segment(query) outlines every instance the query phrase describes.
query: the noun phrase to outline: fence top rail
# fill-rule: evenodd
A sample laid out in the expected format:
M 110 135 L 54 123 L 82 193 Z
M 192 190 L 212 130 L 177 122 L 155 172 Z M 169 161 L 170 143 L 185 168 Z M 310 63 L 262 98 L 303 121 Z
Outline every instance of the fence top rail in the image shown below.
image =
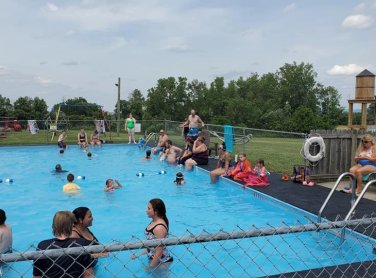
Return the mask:
M 241 129 L 255 131 L 264 132 L 268 132 L 282 134 L 300 136 L 305 138 L 309 135 L 305 133 L 293 132 L 282 131 L 274 130 L 261 129 L 245 127 L 237 126 L 233 126 L 233 128 L 237 129 Z M 204 125 L 207 127 L 212 127 L 223 128 L 224 125 L 206 124 Z M 164 121 L 166 122 L 180 124 L 182 123 L 178 121 L 166 120 Z
M 179 245 L 205 242 L 229 240 L 248 238 L 296 233 L 302 232 L 324 230 L 342 228 L 363 225 L 370 225 L 376 223 L 376 217 L 369 218 L 357 219 L 352 220 L 317 223 L 290 226 L 272 227 L 257 229 L 232 231 L 228 232 L 222 231 L 215 233 L 205 233 L 205 234 L 166 238 L 153 240 L 142 240 L 135 242 L 129 242 L 101 245 L 96 245 L 56 249 L 35 251 L 18 252 L 0 255 L 0 262 L 14 262 L 39 259 L 42 258 L 57 258 L 64 255 L 79 255 L 85 253 L 93 253 L 110 252 L 127 251 L 151 247 Z

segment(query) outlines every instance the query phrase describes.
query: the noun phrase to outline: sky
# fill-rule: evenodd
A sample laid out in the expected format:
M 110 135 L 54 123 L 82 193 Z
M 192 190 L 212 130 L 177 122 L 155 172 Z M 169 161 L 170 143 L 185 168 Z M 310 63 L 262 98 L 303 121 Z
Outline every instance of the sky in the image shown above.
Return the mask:
M 325 86 L 334 86 L 342 96 L 341 105 L 347 109 L 347 99 L 355 98 L 355 76 L 365 68 L 376 74 L 375 52 L 376 48 L 376 0 L 369 1 L 339 0 L 294 1 L 271 0 L 266 1 L 244 0 L 162 0 L 61 0 L 57 1 L 23 0 L 0 0 L 0 95 L 9 98 L 12 103 L 20 96 L 44 98 L 51 109 L 54 104 L 73 97 L 83 97 L 89 102 L 103 105 L 106 111 L 114 111 L 117 98 L 117 79 L 121 77 L 121 99 L 128 99 L 133 89 L 140 89 L 146 98 L 148 89 L 156 85 L 158 79 L 173 76 L 181 76 L 210 83 L 218 76 L 223 76 L 227 82 L 254 73 L 263 74 L 276 71 L 286 63 L 311 63 L 317 73 L 317 81 Z

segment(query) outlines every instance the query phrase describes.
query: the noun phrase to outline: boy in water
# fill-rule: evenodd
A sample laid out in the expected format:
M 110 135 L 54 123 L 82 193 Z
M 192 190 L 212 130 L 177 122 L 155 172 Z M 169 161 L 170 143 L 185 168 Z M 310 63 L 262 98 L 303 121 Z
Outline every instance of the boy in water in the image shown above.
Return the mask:
M 122 188 L 122 184 L 120 184 L 118 180 L 114 179 L 116 180 L 111 179 L 107 179 L 106 181 L 106 185 L 104 189 L 105 192 L 112 191 L 116 189 Z M 114 184 L 116 183 L 117 185 Z
M 74 179 L 74 175 L 73 174 L 69 174 L 68 173 L 67 178 L 68 183 L 63 186 L 63 192 L 73 194 L 73 193 L 77 193 L 80 189 L 80 188 L 77 184 L 73 183 Z
M 151 150 L 146 150 L 146 154 L 144 158 L 144 159 L 149 160 L 147 159 L 151 159 Z

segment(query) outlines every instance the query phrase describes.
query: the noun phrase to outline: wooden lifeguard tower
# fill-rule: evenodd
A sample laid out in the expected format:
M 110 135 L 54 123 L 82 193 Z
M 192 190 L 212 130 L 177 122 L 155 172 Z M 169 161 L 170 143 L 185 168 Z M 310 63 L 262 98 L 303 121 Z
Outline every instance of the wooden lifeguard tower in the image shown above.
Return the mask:
M 375 88 L 375 75 L 366 69 L 356 76 L 356 86 L 355 99 L 348 100 L 349 105 L 348 122 L 348 127 L 352 129 L 367 129 L 367 107 L 369 104 L 373 104 L 376 106 L 376 102 L 374 90 Z M 361 104 L 361 125 L 353 125 L 353 107 L 354 103 L 357 104 Z M 374 121 L 373 125 L 376 125 L 376 108 L 373 111 L 373 116 Z

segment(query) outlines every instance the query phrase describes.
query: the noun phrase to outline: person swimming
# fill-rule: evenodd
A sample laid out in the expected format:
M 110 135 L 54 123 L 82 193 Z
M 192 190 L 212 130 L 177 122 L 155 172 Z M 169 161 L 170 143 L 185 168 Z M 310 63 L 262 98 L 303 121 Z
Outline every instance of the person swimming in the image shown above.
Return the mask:
M 54 172 L 57 173 L 64 173 L 69 171 L 67 170 L 63 170 L 61 164 L 56 164 Z
M 185 181 L 184 176 L 182 172 L 178 172 L 176 175 L 176 177 L 174 181 L 175 184 L 178 185 L 184 185 L 185 183 Z
M 146 150 L 146 154 L 144 158 L 145 159 L 151 159 L 151 150 L 149 149 L 150 150 Z

